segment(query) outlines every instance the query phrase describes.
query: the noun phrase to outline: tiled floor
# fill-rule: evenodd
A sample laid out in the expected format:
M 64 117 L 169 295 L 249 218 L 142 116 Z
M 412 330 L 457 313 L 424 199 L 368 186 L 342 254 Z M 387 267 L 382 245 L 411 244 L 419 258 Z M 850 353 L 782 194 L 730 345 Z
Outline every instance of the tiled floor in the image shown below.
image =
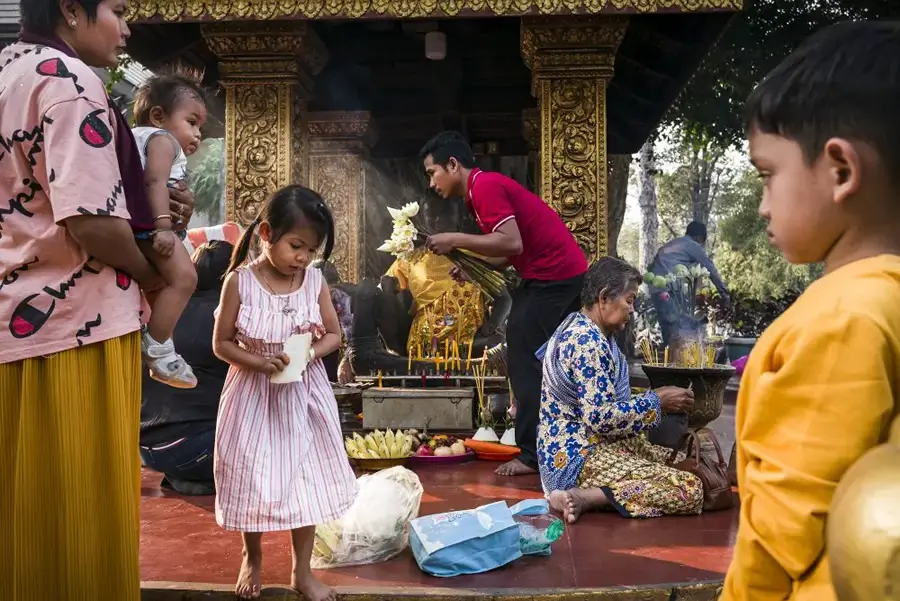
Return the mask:
M 665 518 L 641 521 L 624 519 L 615 514 L 591 514 L 567 529 L 565 535 L 554 545 L 551 557 L 522 559 L 505 568 L 485 574 L 447 579 L 431 578 L 420 571 L 408 551 L 385 564 L 321 571 L 322 578 L 331 585 L 376 589 L 380 587 L 444 587 L 482 589 L 585 588 L 720 580 L 729 564 L 737 519 L 736 510 L 697 517 Z M 181 497 L 159 488 L 160 474 L 144 470 L 142 494 L 141 561 L 143 581 L 225 584 L 232 583 L 240 563 L 240 540 L 237 534 L 222 531 L 215 523 L 212 497 Z M 502 479 L 493 475 L 493 463 L 474 462 L 460 466 L 416 468 L 426 490 L 420 514 L 428 514 L 475 507 L 496 500 L 517 501 L 541 496 L 537 477 Z M 267 535 L 264 541 L 264 583 L 270 585 L 290 582 L 290 551 L 287 533 Z M 730 441 L 721 444 L 730 451 Z

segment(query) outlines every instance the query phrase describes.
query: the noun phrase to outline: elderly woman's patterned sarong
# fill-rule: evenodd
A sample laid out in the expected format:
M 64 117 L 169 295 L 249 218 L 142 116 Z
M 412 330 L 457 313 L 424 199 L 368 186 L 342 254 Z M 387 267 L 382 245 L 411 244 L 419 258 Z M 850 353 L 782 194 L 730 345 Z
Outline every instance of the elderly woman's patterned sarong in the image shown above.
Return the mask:
M 691 473 L 678 470 L 664 465 L 672 450 L 652 444 L 642 435 L 613 442 L 601 443 L 589 452 L 578 480 L 578 488 L 600 488 L 615 508 L 625 517 L 653 517 L 682 514 L 700 514 L 702 507 L 703 493 L 701 481 Z
M 555 490 L 598 488 L 603 490 L 613 507 L 626 517 L 652 517 L 677 514 L 700 514 L 702 507 L 703 493 L 701 481 L 692 474 L 665 465 L 671 450 L 651 444 L 645 434 L 659 424 L 660 399 L 652 392 L 631 396 L 627 361 L 614 342 L 606 337 L 592 321 L 579 312 L 566 319 L 539 354 L 544 361 L 538 452 L 542 483 L 547 494 Z

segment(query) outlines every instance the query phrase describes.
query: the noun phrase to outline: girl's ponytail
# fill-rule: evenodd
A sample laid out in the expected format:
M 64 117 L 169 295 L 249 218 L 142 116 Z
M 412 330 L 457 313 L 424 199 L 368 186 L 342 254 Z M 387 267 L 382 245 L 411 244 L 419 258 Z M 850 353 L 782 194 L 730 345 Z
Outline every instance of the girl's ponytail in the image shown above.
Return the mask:
M 319 202 L 317 210 L 325 223 L 327 232 L 327 239 L 321 260 L 328 261 L 332 253 L 334 245 L 334 223 L 332 214 L 324 202 Z
M 250 248 L 256 228 L 260 222 L 260 218 L 258 216 L 244 231 L 239 241 L 232 254 L 230 263 L 228 267 L 227 273 L 230 274 L 244 264 L 248 257 Z

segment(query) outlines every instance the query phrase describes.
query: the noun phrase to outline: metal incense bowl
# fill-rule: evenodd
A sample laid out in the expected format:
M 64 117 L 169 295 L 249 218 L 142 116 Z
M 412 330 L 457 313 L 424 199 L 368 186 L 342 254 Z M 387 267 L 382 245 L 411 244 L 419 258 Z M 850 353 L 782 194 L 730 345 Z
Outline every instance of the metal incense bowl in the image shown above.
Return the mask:
M 668 386 L 693 389 L 694 395 L 694 405 L 688 416 L 690 428 L 702 428 L 721 416 L 727 384 L 735 371 L 734 366 L 718 365 L 701 368 L 692 368 L 643 363 L 642 368 L 653 388 Z

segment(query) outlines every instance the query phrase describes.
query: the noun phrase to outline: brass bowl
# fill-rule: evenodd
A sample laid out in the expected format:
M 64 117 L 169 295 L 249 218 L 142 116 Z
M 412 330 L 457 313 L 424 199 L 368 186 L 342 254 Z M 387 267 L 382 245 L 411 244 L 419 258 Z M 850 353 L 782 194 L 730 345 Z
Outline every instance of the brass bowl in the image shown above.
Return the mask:
M 692 388 L 695 399 L 693 408 L 688 414 L 689 428 L 702 428 L 721 416 L 727 384 L 735 372 L 734 366 L 718 365 L 702 368 L 691 368 L 654 364 L 643 364 L 642 368 L 653 389 L 668 386 L 673 386 L 681 388 Z
M 874 448 L 857 460 L 843 476 L 833 498 L 826 529 L 830 568 L 837 598 L 841 601 L 897 601 L 900 597 L 900 417 L 894 421 L 894 435 L 889 443 Z

